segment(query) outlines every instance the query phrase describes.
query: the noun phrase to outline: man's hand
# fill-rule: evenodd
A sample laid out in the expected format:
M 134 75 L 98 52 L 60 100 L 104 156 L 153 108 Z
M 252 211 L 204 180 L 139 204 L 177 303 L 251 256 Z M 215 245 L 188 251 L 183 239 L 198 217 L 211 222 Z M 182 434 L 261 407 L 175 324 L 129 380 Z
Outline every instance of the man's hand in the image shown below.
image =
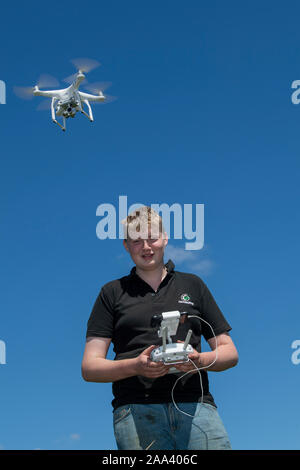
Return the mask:
M 207 340 L 212 351 L 198 353 L 195 349 L 188 357 L 195 363 L 195 367 L 191 362 L 175 365 L 178 370 L 185 372 L 190 370 L 195 373 L 199 372 L 194 367 L 219 372 L 234 367 L 238 362 L 238 354 L 235 346 L 228 332 L 227 332 Z M 182 343 L 184 341 L 177 341 Z M 218 348 L 218 354 L 217 351 L 217 346 Z
M 150 357 L 151 351 L 157 347 L 153 345 L 143 351 L 135 360 L 135 364 L 136 374 L 150 378 L 155 378 L 163 376 L 167 374 L 171 366 L 167 366 L 162 362 L 157 362 L 151 361 Z
M 198 369 L 197 371 L 195 367 L 199 368 L 201 367 L 201 363 L 200 354 L 194 349 L 192 350 L 194 351 L 187 356 L 195 363 L 195 365 L 191 362 L 190 361 L 179 364 L 175 364 L 174 367 L 175 367 L 182 372 L 194 371 L 190 373 L 198 373 Z M 177 341 L 177 342 L 182 343 L 184 343 L 184 341 L 178 340 Z

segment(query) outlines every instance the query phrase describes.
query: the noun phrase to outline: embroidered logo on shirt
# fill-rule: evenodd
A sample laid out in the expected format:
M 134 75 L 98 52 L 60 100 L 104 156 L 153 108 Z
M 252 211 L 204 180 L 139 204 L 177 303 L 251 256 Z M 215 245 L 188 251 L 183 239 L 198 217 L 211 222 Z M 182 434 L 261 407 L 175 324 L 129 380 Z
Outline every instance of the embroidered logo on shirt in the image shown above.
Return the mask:
M 194 305 L 194 303 L 190 301 L 190 296 L 188 294 L 184 293 L 185 294 L 182 294 L 180 298 L 182 300 L 178 300 L 178 303 L 182 303 L 187 304 Z

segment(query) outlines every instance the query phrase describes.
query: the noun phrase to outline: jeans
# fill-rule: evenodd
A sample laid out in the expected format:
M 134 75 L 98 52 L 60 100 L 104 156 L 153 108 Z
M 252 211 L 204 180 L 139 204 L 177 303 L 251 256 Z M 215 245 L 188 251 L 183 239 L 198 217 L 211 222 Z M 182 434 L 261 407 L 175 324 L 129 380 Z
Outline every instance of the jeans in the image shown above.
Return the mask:
M 205 403 L 189 402 L 187 403 L 176 403 L 177 407 L 184 412 L 196 417 L 187 416 L 176 409 L 173 403 L 151 404 L 130 404 L 120 406 L 113 411 L 113 421 L 114 433 L 118 449 L 119 450 L 188 450 L 231 449 L 229 438 L 216 408 L 212 405 Z

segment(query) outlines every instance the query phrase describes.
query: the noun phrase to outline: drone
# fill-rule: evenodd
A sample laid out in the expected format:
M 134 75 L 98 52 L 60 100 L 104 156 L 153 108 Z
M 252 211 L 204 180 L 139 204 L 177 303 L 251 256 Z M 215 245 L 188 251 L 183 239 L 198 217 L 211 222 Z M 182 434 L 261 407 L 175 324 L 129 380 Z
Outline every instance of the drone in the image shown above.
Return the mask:
M 39 89 L 48 85 L 49 87 L 58 85 L 57 80 L 50 76 L 44 75 L 34 87 L 14 87 L 15 93 L 22 98 L 28 99 L 34 96 L 39 96 L 51 98 L 51 115 L 52 121 L 60 127 L 64 131 L 66 131 L 66 120 L 69 118 L 74 118 L 77 112 L 81 112 L 85 116 L 93 123 L 94 119 L 90 102 L 99 103 L 110 102 L 115 98 L 102 93 L 112 83 L 106 82 L 85 85 L 85 88 L 97 94 L 92 94 L 79 91 L 79 87 L 86 77 L 86 73 L 99 66 L 100 62 L 89 59 L 75 59 L 71 60 L 77 69 L 77 73 L 63 80 L 72 83 L 67 87 L 62 89 L 46 90 Z M 62 118 L 62 124 L 57 120 L 57 116 Z M 88 112 L 83 108 L 86 106 Z M 39 109 L 43 109 L 42 105 Z

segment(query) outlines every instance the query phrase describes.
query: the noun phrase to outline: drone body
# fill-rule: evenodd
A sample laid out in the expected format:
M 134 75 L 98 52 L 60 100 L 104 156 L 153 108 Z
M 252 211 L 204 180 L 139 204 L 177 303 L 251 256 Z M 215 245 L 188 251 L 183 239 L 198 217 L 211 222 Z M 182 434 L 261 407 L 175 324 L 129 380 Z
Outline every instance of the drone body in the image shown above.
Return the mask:
M 99 103 L 108 101 L 108 96 L 104 96 L 103 91 L 110 83 L 104 83 L 98 84 L 98 87 L 89 85 L 91 90 L 98 94 L 91 94 L 79 91 L 79 87 L 86 77 L 85 73 L 101 65 L 97 62 L 89 59 L 73 59 L 73 63 L 77 69 L 77 73 L 71 77 L 64 80 L 73 82 L 67 88 L 51 90 L 41 90 L 39 84 L 31 88 L 25 88 L 15 87 L 15 92 L 21 97 L 26 98 L 34 96 L 39 96 L 51 98 L 51 113 L 52 121 L 60 127 L 64 132 L 66 129 L 66 121 L 69 117 L 74 118 L 77 112 L 82 112 L 92 123 L 94 120 L 90 102 Z M 62 124 L 57 120 L 57 116 L 62 118 Z M 85 105 L 87 108 L 87 113 L 84 109 Z
M 84 72 L 79 71 L 74 82 L 68 87 L 64 89 L 58 90 L 44 91 L 40 90 L 38 86 L 35 86 L 33 93 L 36 96 L 42 96 L 52 98 L 51 105 L 51 114 L 53 122 L 59 125 L 64 132 L 66 129 L 66 119 L 70 117 L 74 118 L 77 112 L 79 111 L 89 118 L 91 122 L 94 121 L 91 107 L 89 101 L 100 102 L 104 101 L 105 97 L 100 90 L 98 96 L 82 92 L 78 89 L 81 83 L 85 78 Z M 58 122 L 55 115 L 63 117 L 63 125 Z M 84 104 L 88 107 L 89 114 L 86 113 L 83 108 Z

